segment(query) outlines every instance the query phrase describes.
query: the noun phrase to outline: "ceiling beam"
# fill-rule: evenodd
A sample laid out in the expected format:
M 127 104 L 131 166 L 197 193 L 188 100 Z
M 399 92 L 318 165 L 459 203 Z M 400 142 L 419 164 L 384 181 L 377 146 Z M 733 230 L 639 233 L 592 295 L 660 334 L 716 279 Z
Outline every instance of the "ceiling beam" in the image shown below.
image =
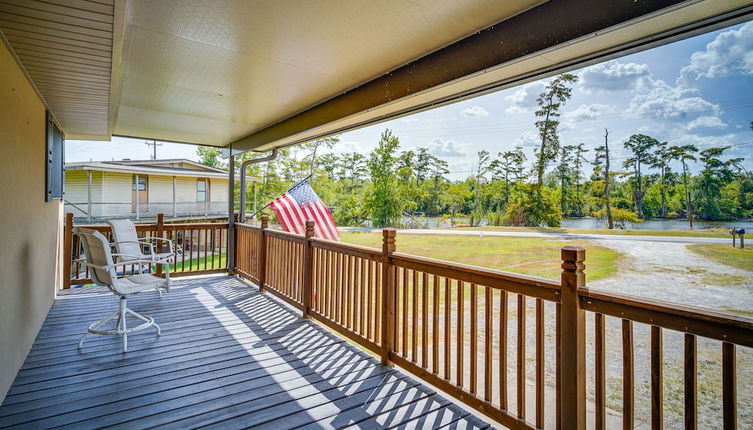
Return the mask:
M 657 12 L 663 9 L 689 2 L 680 0 L 551 0 L 445 47 L 277 123 L 230 143 L 233 149 L 244 150 L 254 149 L 335 121 L 450 82 L 475 73 L 554 47 Z

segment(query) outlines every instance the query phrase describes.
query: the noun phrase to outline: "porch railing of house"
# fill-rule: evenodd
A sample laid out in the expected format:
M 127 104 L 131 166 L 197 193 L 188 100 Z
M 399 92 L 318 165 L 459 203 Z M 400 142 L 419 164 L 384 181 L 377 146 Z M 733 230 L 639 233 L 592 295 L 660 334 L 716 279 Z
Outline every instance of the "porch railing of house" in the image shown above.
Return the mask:
M 155 223 L 136 224 L 137 235 L 141 238 L 159 237 L 173 240 L 175 252 L 174 256 L 175 262 L 172 266 L 170 276 L 180 276 L 227 272 L 227 250 L 228 222 L 206 223 L 164 223 L 164 215 L 159 213 Z M 64 261 L 68 263 L 64 265 L 64 288 L 68 288 L 73 285 L 92 283 L 88 270 L 79 260 L 82 254 L 83 249 L 78 239 L 72 232 L 74 225 L 74 218 L 73 213 L 67 213 L 64 235 Z M 92 228 L 101 232 L 110 240 L 110 225 L 79 225 L 75 226 Z M 139 269 L 133 265 L 124 265 L 118 268 L 118 273 L 136 273 Z M 157 274 L 162 275 L 162 267 L 156 266 Z
M 586 428 L 587 378 L 593 379 L 593 428 L 600 429 L 607 427 L 606 317 L 621 320 L 622 390 L 622 428 L 633 428 L 635 420 L 635 348 L 633 340 L 633 322 L 650 326 L 650 401 L 652 429 L 664 427 L 663 330 L 684 333 L 683 377 L 685 428 L 698 427 L 697 336 L 721 342 L 722 417 L 724 428 L 736 428 L 736 346 L 753 347 L 753 320 L 681 305 L 585 289 L 585 249 L 565 246 L 562 250 L 562 272 L 560 282 L 410 255 L 396 252 L 394 229 L 384 229 L 382 250 L 315 238 L 311 220 L 304 236 L 269 229 L 266 216 L 259 227 L 236 223 L 236 273 L 258 284 L 261 290 L 275 295 L 302 311 L 303 316 L 317 321 L 380 355 L 384 364 L 396 364 L 510 428 L 534 429 L 555 424 L 556 428 Z M 547 393 L 546 364 L 554 359 L 554 389 Z M 586 365 L 586 343 L 594 344 L 594 363 Z M 534 336 L 527 336 L 526 324 L 532 311 Z M 533 390 L 533 410 L 527 410 L 526 396 Z M 586 317 L 593 318 L 593 332 L 586 333 Z M 534 359 L 530 365 L 524 358 L 532 345 Z M 527 388 L 529 369 L 534 377 L 534 390 Z M 508 365 L 509 355 L 516 357 L 514 367 Z M 554 396 L 555 407 L 547 408 Z

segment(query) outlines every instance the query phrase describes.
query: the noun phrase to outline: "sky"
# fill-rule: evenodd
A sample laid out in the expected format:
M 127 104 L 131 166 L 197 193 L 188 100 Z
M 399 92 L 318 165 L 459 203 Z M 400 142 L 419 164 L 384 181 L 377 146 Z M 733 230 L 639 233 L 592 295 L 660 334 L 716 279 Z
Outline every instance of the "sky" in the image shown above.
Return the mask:
M 723 145 L 733 146 L 725 153 L 731 157 L 745 157 L 744 168 L 753 172 L 753 132 L 750 125 L 753 120 L 753 21 L 570 72 L 579 76 L 571 97 L 561 109 L 560 144 L 565 145 L 583 143 L 591 149 L 603 144 L 606 127 L 609 131 L 610 152 L 615 164 L 620 164 L 628 155 L 622 144 L 633 134 L 646 134 L 672 145 L 694 144 L 700 149 Z M 388 128 L 400 139 L 402 151 L 427 146 L 431 153 L 448 162 L 452 179 L 462 179 L 470 175 L 475 167 L 478 151 L 487 150 L 494 157 L 517 146 L 522 146 L 530 164 L 533 160 L 533 150 L 539 142 L 534 124 L 537 96 L 541 93 L 549 78 L 342 134 L 339 143 L 330 151 L 335 153 L 352 152 L 368 153 L 376 146 L 381 132 Z M 114 137 L 111 142 L 66 141 L 66 161 L 76 161 L 149 158 L 153 151 L 143 140 Z M 165 143 L 157 148 L 158 158 L 185 158 L 197 160 L 196 146 Z

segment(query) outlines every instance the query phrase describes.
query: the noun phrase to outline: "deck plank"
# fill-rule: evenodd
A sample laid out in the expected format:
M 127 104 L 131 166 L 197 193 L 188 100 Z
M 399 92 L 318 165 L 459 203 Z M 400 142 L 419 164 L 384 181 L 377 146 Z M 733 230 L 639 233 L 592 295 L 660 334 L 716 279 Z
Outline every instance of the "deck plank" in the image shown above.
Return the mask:
M 89 335 L 82 351 L 75 346 L 85 326 L 106 314 L 117 305 L 117 298 L 103 288 L 71 289 L 59 293 L 28 356 L 0 408 L 0 427 L 22 428 L 187 428 L 210 427 L 226 429 L 254 427 L 275 429 L 301 428 L 486 428 L 487 424 L 406 374 L 380 364 L 378 360 L 311 321 L 307 321 L 276 300 L 234 277 L 219 276 L 175 281 L 172 292 L 160 299 L 155 292 L 146 292 L 129 299 L 129 307 L 142 314 L 152 315 L 162 328 L 162 336 L 149 329 L 129 335 L 129 352 L 123 354 L 117 337 Z

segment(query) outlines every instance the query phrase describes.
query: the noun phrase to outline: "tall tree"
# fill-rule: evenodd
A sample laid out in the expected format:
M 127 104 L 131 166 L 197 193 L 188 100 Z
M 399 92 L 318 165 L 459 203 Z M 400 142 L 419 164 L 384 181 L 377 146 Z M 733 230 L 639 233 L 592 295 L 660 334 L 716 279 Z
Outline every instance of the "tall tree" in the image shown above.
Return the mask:
M 666 218 L 666 199 L 667 183 L 668 177 L 671 173 L 670 162 L 672 158 L 669 151 L 668 142 L 662 142 L 657 144 L 653 154 L 652 153 L 650 164 L 651 166 L 660 170 L 659 178 L 660 184 L 661 206 L 661 218 Z
M 680 146 L 672 146 L 668 149 L 669 157 L 673 160 L 678 160 L 681 162 L 683 174 L 682 175 L 685 194 L 685 203 L 689 227 L 691 230 L 693 227 L 693 208 L 688 180 L 688 168 L 687 163 L 691 161 L 696 161 L 696 157 L 693 155 L 699 150 L 693 145 L 684 145 Z
M 478 166 L 475 179 L 475 199 L 474 208 L 475 216 L 471 216 L 471 225 L 477 225 L 481 217 L 481 213 L 479 205 L 479 197 L 482 179 L 484 179 L 484 175 L 489 171 L 489 152 L 485 150 L 477 152 L 478 158 Z
M 371 153 L 367 164 L 371 180 L 371 190 L 367 200 L 367 207 L 371 215 L 371 219 L 374 226 L 380 228 L 394 225 L 398 222 L 402 209 L 401 199 L 397 192 L 397 177 L 395 171 L 397 160 L 396 154 L 399 147 L 399 139 L 393 135 L 391 130 L 386 129 L 381 135 L 377 148 Z
M 497 181 L 501 179 L 504 183 L 504 205 L 506 206 L 509 202 L 511 182 L 518 182 L 522 179 L 526 157 L 521 146 L 516 146 L 513 150 L 499 153 L 500 158 L 495 160 L 490 165 L 490 169 L 494 170 L 494 177 Z
M 583 204 L 581 192 L 582 166 L 583 163 L 588 161 L 585 157 L 585 153 L 590 151 L 584 147 L 585 143 L 579 143 L 575 148 L 575 152 L 573 162 L 574 166 L 573 169 L 573 178 L 575 186 L 576 198 L 576 213 L 578 217 L 582 217 L 582 204 Z
M 536 100 L 540 109 L 535 112 L 536 117 L 541 119 L 535 122 L 541 142 L 536 151 L 536 159 L 535 169 L 537 176 L 537 189 L 540 190 L 543 184 L 545 171 L 548 164 L 556 159 L 559 148 L 559 137 L 558 133 L 560 110 L 564 102 L 570 98 L 572 90 L 569 85 L 577 82 L 578 77 L 571 74 L 562 74 L 550 82 Z
M 560 148 L 559 161 L 556 170 L 556 174 L 560 184 L 560 210 L 564 215 L 567 213 L 568 187 L 572 177 L 572 168 L 571 164 L 574 160 L 574 153 L 577 148 L 575 145 L 565 145 Z
M 609 131 L 605 128 L 604 145 L 600 146 L 595 149 L 594 173 L 600 174 L 603 184 L 604 205 L 609 229 L 614 229 L 614 224 L 612 214 L 610 196 L 610 187 L 611 183 L 610 170 L 610 159 L 608 141 Z
M 657 140 L 649 136 L 641 134 L 634 134 L 624 143 L 624 147 L 632 152 L 632 156 L 625 160 L 623 166 L 626 168 L 632 168 L 634 191 L 634 195 L 638 217 L 643 219 L 643 200 L 646 191 L 644 185 L 642 168 L 647 165 L 651 165 L 653 160 L 652 149 L 660 143 Z
M 697 186 L 700 196 L 698 207 L 701 213 L 704 218 L 725 218 L 734 215 L 725 210 L 721 197 L 723 187 L 729 184 L 735 179 L 736 173 L 739 169 L 738 165 L 743 159 L 737 158 L 722 160 L 723 153 L 731 147 L 725 146 L 723 147 L 714 147 L 702 150 L 699 154 L 699 158 L 703 165 L 703 169 L 698 176 Z

